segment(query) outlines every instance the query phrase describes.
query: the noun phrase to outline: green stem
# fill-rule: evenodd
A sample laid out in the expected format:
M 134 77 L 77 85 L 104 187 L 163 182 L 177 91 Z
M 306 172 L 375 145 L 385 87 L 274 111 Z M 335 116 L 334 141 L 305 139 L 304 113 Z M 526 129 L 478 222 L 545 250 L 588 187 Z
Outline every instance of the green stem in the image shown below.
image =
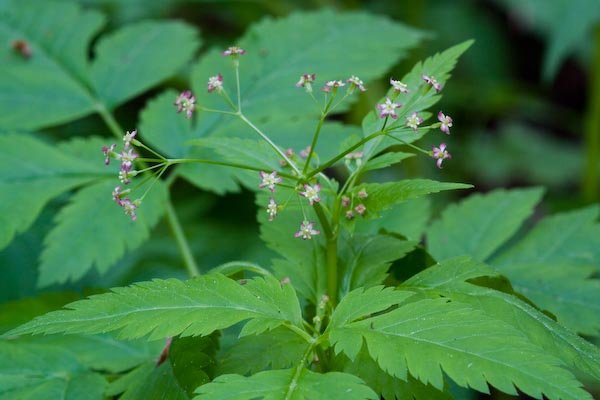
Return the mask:
M 103 120 L 109 128 L 115 137 L 122 139 L 125 132 L 123 130 L 113 116 L 108 110 L 103 103 L 97 103 L 96 108 L 97 111 Z
M 594 56 L 592 66 L 590 70 L 590 78 L 591 82 L 588 109 L 586 113 L 586 125 L 584 143 L 585 153 L 585 167 L 583 175 L 582 189 L 584 200 L 588 202 L 593 202 L 598 200 L 599 196 L 599 178 L 598 171 L 600 160 L 600 25 L 595 29 L 594 40 Z
M 395 137 L 389 134 L 387 134 L 385 135 L 393 139 L 422 153 L 428 156 L 431 156 L 431 153 L 419 147 L 405 141 L 401 139 Z
M 290 330 L 298 335 L 311 345 L 315 340 L 313 337 L 304 330 L 290 323 L 285 323 L 284 326 Z
M 320 204 L 316 203 L 314 207 L 315 212 L 320 222 L 326 237 L 326 256 L 327 278 L 327 294 L 330 298 L 331 304 L 335 305 L 337 300 L 337 290 L 338 285 L 337 270 L 337 220 L 336 216 L 338 211 L 334 209 L 334 215 L 333 224 L 329 223 L 325 214 Z
M 231 115 L 237 115 L 237 112 L 227 111 L 214 109 L 203 107 L 198 107 L 199 110 L 206 112 L 213 113 L 217 113 Z
M 301 174 L 299 169 L 285 154 L 272 140 L 257 127 L 242 113 L 238 113 L 239 117 L 249 126 L 264 140 L 285 160 L 287 164 L 291 166 L 294 171 L 299 175 Z
M 237 106 L 238 112 L 242 113 L 241 112 L 241 90 L 240 86 L 239 67 L 239 60 L 235 60 L 234 64 L 235 70 L 236 79 L 237 97 Z
M 200 275 L 199 269 L 193 257 L 190 247 L 174 209 L 170 199 L 166 202 L 166 214 L 167 220 L 175 238 L 176 242 L 184 260 L 184 264 L 190 276 L 192 277 Z
M 296 390 L 300 376 L 309 356 L 318 342 L 313 341 L 307 348 L 296 368 L 293 376 L 284 399 L 289 400 L 293 397 L 294 391 Z
M 262 267 L 254 263 L 243 261 L 233 261 L 220 265 L 210 270 L 210 272 L 214 272 L 224 274 L 222 275 L 230 276 L 242 271 L 246 271 L 254 273 L 258 275 L 267 276 L 273 276 L 270 272 Z
M 302 172 L 303 176 L 305 174 L 310 164 L 310 161 L 313 155 L 315 147 L 316 147 L 322 126 L 323 126 L 326 115 L 325 113 L 322 113 L 313 136 L 309 151 L 309 153 L 305 162 Z
M 166 159 L 167 165 L 170 165 L 192 163 L 207 164 L 225 166 L 235 168 L 248 170 L 260 172 L 265 170 L 263 169 L 243 164 L 212 160 L 204 159 Z M 292 179 L 296 179 L 296 177 L 282 172 L 276 172 L 282 177 Z

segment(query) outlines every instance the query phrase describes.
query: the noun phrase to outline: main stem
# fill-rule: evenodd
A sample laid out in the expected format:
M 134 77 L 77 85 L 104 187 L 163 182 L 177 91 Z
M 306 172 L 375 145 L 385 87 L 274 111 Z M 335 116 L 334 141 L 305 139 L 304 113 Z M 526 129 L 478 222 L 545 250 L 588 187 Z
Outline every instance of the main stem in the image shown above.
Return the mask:
M 187 240 L 184 234 L 177 216 L 174 211 L 170 198 L 167 198 L 166 205 L 166 213 L 167 221 L 173 232 L 184 261 L 184 263 L 189 275 L 193 277 L 199 275 L 199 270 L 193 256 Z M 122 138 L 124 131 L 112 114 L 103 104 L 98 104 L 97 109 L 99 114 L 110 129 L 114 136 L 120 139 Z
M 309 167 L 311 159 L 313 155 L 320 133 L 322 127 L 327 114 L 323 113 L 322 113 L 317 126 L 309 149 L 309 153 L 305 162 L 302 173 L 304 175 Z

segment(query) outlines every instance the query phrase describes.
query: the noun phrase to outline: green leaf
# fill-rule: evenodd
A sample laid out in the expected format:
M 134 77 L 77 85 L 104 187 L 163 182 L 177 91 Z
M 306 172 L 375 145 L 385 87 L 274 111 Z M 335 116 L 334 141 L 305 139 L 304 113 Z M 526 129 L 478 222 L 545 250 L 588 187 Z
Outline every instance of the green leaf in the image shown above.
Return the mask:
M 369 160 L 363 168 L 363 172 L 385 168 L 398 163 L 406 159 L 415 156 L 411 153 L 393 152 L 389 152 Z
M 105 36 L 100 40 L 96 48 L 96 56 L 90 70 L 91 81 L 99 97 L 110 108 L 122 103 L 138 94 L 143 92 L 178 72 L 191 58 L 198 48 L 200 43 L 196 30 L 190 26 L 183 23 L 174 21 L 169 22 L 146 21 L 128 25 L 115 32 Z
M 337 351 L 351 349 L 362 344 L 361 336 L 366 341 L 370 356 L 377 361 L 381 368 L 394 376 L 405 379 L 408 371 L 418 379 L 439 389 L 443 389 L 443 372 L 461 386 L 470 387 L 485 393 L 489 392 L 488 383 L 509 394 L 517 395 L 516 387 L 526 394 L 539 399 L 544 395 L 551 399 L 591 399 L 571 373 L 561 368 L 559 360 L 549 355 L 526 339 L 520 332 L 508 325 L 466 305 L 443 299 L 426 299 L 403 305 L 393 311 L 363 321 L 355 322 L 331 331 L 330 337 Z
M 0 136 L 0 168 L 4 171 L 0 180 L 0 190 L 3 194 L 0 198 L 0 249 L 8 245 L 15 235 L 28 229 L 48 202 L 62 193 L 112 172 L 105 169 L 101 161 L 101 153 L 96 149 L 99 161 L 96 165 L 61 151 L 52 146 L 30 136 L 9 134 Z
M 313 372 L 302 368 L 296 376 L 296 369 L 263 371 L 250 377 L 235 375 L 223 375 L 218 377 L 211 383 L 202 386 L 197 389 L 198 396 L 193 399 L 204 399 L 209 400 L 213 399 L 224 400 L 252 400 L 256 399 L 273 400 L 285 399 L 294 400 L 310 399 L 319 400 L 327 400 L 341 398 L 351 400 L 378 399 L 377 395 L 357 377 L 349 374 L 338 372 L 331 372 L 323 374 Z
M 391 122 L 387 127 L 401 126 L 405 125 L 406 117 L 414 112 L 422 112 L 437 103 L 441 97 L 435 90 L 429 88 L 426 92 L 422 89 L 428 85 L 422 79 L 423 75 L 432 76 L 444 87 L 460 56 L 472 45 L 473 41 L 469 40 L 448 49 L 416 64 L 411 71 L 400 80 L 409 87 L 409 93 L 400 93 L 394 101 L 403 105 L 398 114 L 397 120 Z M 383 121 L 375 111 L 371 111 L 362 121 L 363 135 L 366 136 L 382 129 Z M 368 155 L 373 155 L 378 151 L 398 142 L 387 137 L 382 140 L 376 140 L 369 143 L 364 147 Z M 392 135 L 410 143 L 419 138 L 412 130 L 404 129 Z M 391 97 L 394 89 L 389 89 L 387 96 Z
M 400 234 L 412 241 L 420 241 L 425 230 L 431 214 L 431 202 L 429 198 L 416 198 L 418 199 L 409 200 L 395 205 L 390 208 L 379 213 L 381 217 L 377 219 L 357 219 L 355 223 L 355 233 L 368 235 L 377 233 L 383 230 L 394 233 Z
M 73 292 L 65 292 L 63 293 L 46 293 L 34 298 L 25 298 L 0 304 L 0 334 L 16 327 L 30 320 L 36 316 L 52 311 L 62 307 L 67 303 L 80 299 L 81 296 Z
M 469 197 L 460 203 L 447 207 L 442 214 L 441 218 L 433 223 L 427 231 L 428 252 L 438 260 L 442 260 L 456 256 L 468 255 L 477 260 L 484 261 L 511 237 L 515 234 L 524 221 L 532 214 L 534 206 L 538 203 L 543 193 L 543 189 L 535 188 L 505 191 L 497 190 L 484 195 L 476 194 Z
M 415 248 L 418 243 L 400 239 L 390 235 L 375 234 L 370 236 L 362 235 L 354 235 L 350 238 L 346 238 L 342 239 L 340 254 L 340 268 L 341 274 L 340 291 L 344 294 L 354 289 L 362 287 L 366 288 L 383 282 L 387 276 L 387 272 L 392 262 L 401 258 Z
M 430 385 L 426 385 L 413 377 L 409 374 L 406 381 L 392 376 L 382 370 L 379 366 L 368 354 L 364 347 L 353 362 L 343 355 L 338 355 L 338 359 L 336 363 L 343 371 L 356 376 L 365 381 L 366 384 L 385 399 L 394 400 L 450 400 L 454 398 L 446 391 L 441 391 Z
M 95 107 L 93 97 L 84 83 L 87 77 L 87 48 L 92 38 L 104 24 L 104 19 L 101 14 L 93 11 L 83 11 L 77 3 L 47 1 L 41 2 L 31 1 L 7 0 L 0 5 L 0 41 L 5 44 L 5 51 L 0 53 L 0 126 L 7 129 L 36 129 L 44 126 L 60 124 L 91 113 Z M 25 40 L 31 49 L 32 54 L 31 58 L 25 58 L 8 47 L 16 40 Z
M 394 205 L 402 202 L 429 194 L 447 190 L 462 189 L 467 189 L 472 187 L 472 185 L 457 183 L 449 183 L 441 182 L 425 179 L 414 179 L 410 180 L 404 180 L 395 182 L 362 184 L 353 190 L 354 195 L 361 190 L 367 190 L 368 196 L 363 202 L 367 209 L 367 215 L 377 217 L 379 212 L 390 208 Z
M 432 292 L 434 296 L 442 295 L 483 311 L 488 315 L 501 320 L 522 331 L 530 341 L 540 346 L 549 354 L 553 355 L 562 360 L 568 365 L 600 380 L 600 349 L 567 329 L 533 307 L 513 295 L 467 283 L 466 280 L 484 277 L 498 277 L 498 272 L 486 265 L 466 257 L 453 258 L 425 270 L 404 283 L 401 287 L 407 290 L 411 290 L 415 288 Z
M 120 400 L 136 400 L 140 399 L 155 400 L 188 400 L 189 398 L 185 390 L 179 385 L 169 362 L 164 362 L 158 366 L 153 362 L 147 362 L 133 370 L 126 375 L 116 380 L 109 385 L 106 392 L 107 396 L 115 396 L 121 393 Z
M 341 301 L 335 309 L 331 318 L 331 322 L 327 329 L 330 330 L 341 327 L 361 318 L 369 317 L 373 314 L 383 311 L 394 305 L 400 304 L 415 293 L 404 291 L 400 291 L 390 287 L 378 286 L 367 289 L 359 288 L 354 290 L 343 297 Z
M 218 370 L 219 374 L 239 374 L 243 375 L 256 373 L 268 369 L 280 369 L 289 368 L 301 358 L 306 349 L 307 344 L 305 340 L 297 334 L 288 329 L 281 327 L 253 336 L 247 336 L 236 339 L 232 346 L 226 349 L 219 359 Z
M 416 45 L 422 37 L 421 33 L 384 17 L 361 13 L 341 13 L 330 10 L 323 10 L 316 12 L 298 12 L 281 19 L 265 19 L 250 28 L 237 43 L 248 52 L 240 59 L 240 72 L 242 107 L 244 113 L 252 120 L 278 116 L 306 118 L 307 114 L 318 115 L 318 109 L 308 95 L 294 86 L 301 74 L 315 72 L 320 83 L 333 79 L 345 79 L 355 74 L 367 82 L 382 75 L 405 55 L 407 50 Z M 191 84 L 197 94 L 205 91 L 205 83 L 209 76 L 222 71 L 226 90 L 235 97 L 235 76 L 232 69 L 227 68 L 230 61 L 222 57 L 218 49 L 207 53 L 193 69 Z M 222 109 L 224 102 L 215 96 L 206 100 L 209 107 Z M 215 123 L 204 123 L 205 130 Z M 395 40 L 381 40 L 382 37 L 393 37 Z M 215 119 L 229 118 L 220 116 Z M 342 106 L 337 111 L 344 111 Z
M 90 371 L 80 364 L 72 353 L 66 350 L 51 346 L 12 343 L 7 341 L 0 341 L 0 357 L 3 361 L 0 365 L 0 400 L 32 400 L 41 398 L 71 400 L 103 400 L 106 381 L 100 374 Z
M 118 331 L 121 338 L 136 338 L 148 335 L 152 339 L 174 336 L 206 335 L 216 330 L 225 328 L 247 319 L 258 318 L 265 320 L 289 321 L 285 316 L 294 315 L 295 310 L 288 310 L 277 304 L 273 304 L 260 299 L 251 286 L 247 288 L 230 279 L 218 274 L 209 274 L 187 281 L 179 281 L 175 279 L 141 282 L 128 287 L 113 289 L 111 293 L 92 296 L 88 299 L 69 304 L 66 310 L 56 311 L 37 318 L 30 322 L 10 332 L 9 335 L 18 335 L 28 333 L 96 333 Z M 264 286 L 280 286 L 278 281 L 272 278 L 265 281 Z
M 55 283 L 62 283 L 68 280 L 74 281 L 80 278 L 94 266 L 99 272 L 104 273 L 121 258 L 127 249 L 133 249 L 139 246 L 149 237 L 150 229 L 157 223 L 163 212 L 166 193 L 166 188 L 161 184 L 155 184 L 144 200 L 143 205 L 139 208 L 138 219 L 133 223 L 110 198 L 110 194 L 116 184 L 110 180 L 106 180 L 84 188 L 72 197 L 71 202 L 58 213 L 56 220 L 56 225 L 46 237 L 44 250 L 41 256 L 40 273 L 38 281 L 39 286 L 45 286 Z M 94 240 L 79 241 L 77 246 L 73 246 L 72 242 L 75 237 L 88 237 Z M 143 193 L 144 187 L 139 192 Z
M 199 386 L 208 383 L 214 377 L 216 366 L 216 353 L 218 348 L 219 336 L 215 334 L 203 337 L 194 337 L 174 338 L 170 346 L 169 353 L 169 360 L 175 377 L 180 387 L 184 389 L 189 397 L 192 397 L 195 389 Z

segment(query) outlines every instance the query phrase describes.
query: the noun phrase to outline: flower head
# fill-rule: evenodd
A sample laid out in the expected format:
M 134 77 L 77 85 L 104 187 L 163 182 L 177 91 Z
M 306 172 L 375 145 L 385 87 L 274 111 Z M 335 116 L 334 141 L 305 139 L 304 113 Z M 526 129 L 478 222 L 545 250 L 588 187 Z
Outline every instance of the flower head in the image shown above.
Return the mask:
M 367 90 L 364 85 L 363 81 L 361 80 L 357 77 L 353 75 L 346 82 L 350 84 L 348 91 L 350 92 L 354 91 L 355 88 L 357 88 L 362 92 L 363 92 Z
M 344 84 L 341 80 L 333 80 L 326 82 L 326 84 L 322 87 L 321 91 L 328 93 L 333 91 L 334 93 L 337 89 L 337 88 L 345 86 L 345 82 Z
M 350 197 L 344 195 L 343 197 L 342 195 L 341 202 L 342 206 L 345 208 L 349 207 L 350 203 L 351 205 L 351 201 Z
M 357 214 L 361 215 L 361 216 L 365 214 L 366 210 L 366 206 L 365 205 L 361 203 L 362 204 L 358 204 L 354 209 L 354 210 Z
M 351 220 L 354 218 L 354 214 L 352 210 L 348 210 L 347 212 L 346 210 L 345 217 L 346 219 Z
M 123 138 L 124 143 L 124 147 L 126 148 L 130 147 L 132 141 L 135 137 L 137 134 L 137 130 L 130 131 L 132 132 L 127 131 Z
M 392 101 L 392 100 L 388 98 L 387 97 L 385 102 L 377 105 L 378 111 L 379 109 L 379 114 L 380 118 L 383 118 L 388 116 L 393 118 L 394 119 L 398 118 L 395 109 L 401 107 L 401 105 Z
M 245 50 L 237 46 L 232 46 L 221 53 L 225 56 L 234 56 L 243 55 L 247 52 Z
M 306 221 L 303 221 L 298 232 L 296 232 L 294 236 L 297 238 L 302 238 L 303 240 L 307 240 L 312 238 L 312 236 L 320 234 L 320 231 L 314 229 L 314 223 Z
M 121 203 L 121 198 L 125 193 L 121 191 L 121 186 L 116 186 L 113 191 L 112 194 L 113 201 L 115 201 L 119 206 Z
M 450 130 L 449 128 L 453 126 L 453 121 L 451 117 L 447 115 L 445 115 L 440 111 L 438 114 L 438 119 L 441 123 L 440 130 L 445 133 L 449 135 L 450 134 Z
M 260 171 L 261 183 L 259 184 L 259 188 L 263 188 L 266 187 L 272 192 L 276 191 L 275 190 L 275 185 L 281 183 L 283 179 L 278 176 L 276 171 L 269 173 L 262 171 Z
M 271 197 L 267 206 L 267 212 L 269 216 L 269 221 L 273 221 L 278 212 L 278 206 L 274 199 L 274 198 Z
M 121 200 L 120 206 L 122 207 L 125 214 L 129 216 L 130 217 L 132 221 L 136 221 L 137 217 L 136 212 L 136 210 L 142 202 L 139 199 L 134 201 L 132 201 L 128 198 Z
M 300 157 L 304 158 L 305 159 L 307 158 L 311 151 L 311 147 L 310 145 L 303 149 L 299 152 Z
M 123 164 L 122 163 L 119 173 L 118 177 L 121 183 L 122 183 L 126 185 L 130 183 L 132 175 L 131 166 L 127 166 Z
M 416 131 L 417 130 L 419 125 L 423 122 L 423 119 L 415 112 L 413 112 L 407 119 L 406 125 Z
M 124 148 L 123 151 L 116 156 L 121 162 L 121 168 L 125 167 L 129 170 L 133 164 L 133 162 L 137 157 L 138 159 L 138 154 L 134 152 L 133 148 L 128 147 L 130 148 Z
M 218 75 L 210 77 L 209 78 L 207 86 L 208 92 L 210 93 L 216 90 L 218 93 L 222 91 L 223 87 L 223 78 L 221 74 L 219 73 Z
M 408 93 L 409 91 L 408 86 L 400 81 L 399 80 L 395 80 L 392 78 L 390 78 L 390 84 L 396 93 Z
M 361 199 L 364 199 L 368 197 L 368 194 L 366 190 L 365 189 L 361 189 L 357 194 L 357 197 Z
M 12 48 L 16 53 L 20 54 L 23 58 L 27 59 L 31 57 L 32 55 L 32 51 L 30 46 L 27 41 L 26 41 L 22 39 L 17 39 L 12 42 Z
M 312 73 L 314 74 L 303 74 L 298 81 L 295 86 L 298 87 L 303 87 L 305 88 L 307 92 L 312 92 L 312 84 L 315 80 L 316 78 L 316 74 Z
M 422 79 L 428 84 L 432 86 L 438 93 L 442 90 L 442 86 L 441 85 L 433 76 L 423 75 L 422 74 Z
M 186 90 L 179 95 L 176 99 L 175 104 L 177 108 L 177 112 L 185 111 L 187 118 L 191 118 L 192 114 L 195 109 L 195 105 L 196 101 L 195 98 L 190 90 Z
M 312 205 L 316 202 L 320 201 L 319 193 L 321 188 L 319 184 L 316 184 L 312 186 L 305 183 L 304 188 L 304 192 L 300 192 L 300 196 L 301 195 L 309 200 L 310 205 Z
M 104 154 L 105 159 L 104 160 L 105 165 L 109 165 L 110 164 L 110 160 L 114 152 L 115 147 L 117 146 L 114 143 L 109 146 L 102 146 L 102 149 L 101 149 Z
M 442 164 L 443 160 L 447 159 L 451 159 L 451 155 L 446 149 L 446 145 L 445 143 L 441 143 L 439 147 L 433 147 L 432 153 L 432 157 L 437 160 L 436 164 L 438 168 L 442 168 Z

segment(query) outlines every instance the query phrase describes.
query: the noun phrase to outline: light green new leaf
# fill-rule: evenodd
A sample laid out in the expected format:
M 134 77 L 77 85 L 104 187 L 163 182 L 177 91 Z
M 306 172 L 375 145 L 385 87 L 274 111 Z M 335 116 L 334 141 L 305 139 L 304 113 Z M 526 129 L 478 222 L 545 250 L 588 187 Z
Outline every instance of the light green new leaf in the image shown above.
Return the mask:
M 401 287 L 407 290 L 415 289 L 430 291 L 436 296 L 442 295 L 469 305 L 474 308 L 481 310 L 488 315 L 503 321 L 520 330 L 527 336 L 530 341 L 543 348 L 547 353 L 559 358 L 569 366 L 600 380 L 600 349 L 559 324 L 532 306 L 513 295 L 467 283 L 466 280 L 484 277 L 498 277 L 498 272 L 484 264 L 473 260 L 467 257 L 458 257 L 443 262 L 419 273 L 404 283 Z
M 0 357 L 2 361 L 0 365 L 0 400 L 36 400 L 41 398 L 67 400 L 103 400 L 106 381 L 100 374 L 90 371 L 80 364 L 71 352 L 57 347 L 41 345 L 12 343 L 8 341 L 0 341 Z
M 308 115 L 318 115 L 319 110 L 308 95 L 294 85 L 303 73 L 317 73 L 317 86 L 333 79 L 346 79 L 355 74 L 366 82 L 379 77 L 404 56 L 407 50 L 416 45 L 423 36 L 420 32 L 386 18 L 365 13 L 340 13 L 329 9 L 315 12 L 298 12 L 281 19 L 265 19 L 250 28 L 237 43 L 248 52 L 240 60 L 240 71 L 242 110 L 250 119 L 280 117 L 299 117 L 304 118 Z M 226 90 L 235 98 L 235 76 L 229 60 L 221 55 L 218 49 L 205 54 L 193 70 L 191 82 L 195 93 L 206 92 L 205 84 L 209 76 L 215 75 L 219 72 L 223 73 Z M 206 100 L 210 108 L 223 108 L 226 104 L 217 96 Z M 215 125 L 206 121 L 203 125 L 206 130 Z M 391 37 L 395 40 L 381 40 L 382 37 Z M 344 111 L 342 106 L 336 111 Z M 220 116 L 215 119 L 229 118 Z
M 93 11 L 82 11 L 78 4 L 70 2 L 8 0 L 0 3 L 0 42 L 4 43 L 4 49 L 0 54 L 0 126 L 7 129 L 33 129 L 63 123 L 90 113 L 94 110 L 94 99 L 85 84 L 87 73 L 87 49 L 90 41 L 105 23 L 101 14 Z M 32 54 L 30 58 L 25 58 L 9 47 L 16 40 L 25 40 L 31 49 Z
M 414 249 L 418 243 L 404 240 L 388 235 L 376 234 L 369 236 L 355 234 L 348 238 L 342 238 L 340 246 L 340 290 L 342 295 L 357 288 L 365 288 L 382 283 L 387 276 L 387 272 L 391 263 L 401 258 Z
M 484 261 L 498 249 L 507 240 L 514 235 L 522 224 L 533 213 L 533 208 L 539 201 L 543 193 L 542 189 L 519 189 L 510 191 L 498 190 L 484 195 L 476 194 L 457 204 L 451 205 L 444 210 L 440 219 L 434 222 L 427 231 L 428 252 L 439 261 L 456 256 L 468 255 L 477 260 Z
M 300 360 L 307 347 L 307 342 L 297 334 L 286 328 L 279 327 L 255 336 L 247 336 L 236 339 L 232 345 L 224 351 L 219 359 L 218 370 L 219 374 L 239 374 L 243 375 L 256 373 L 268 369 L 280 369 L 289 368 Z
M 524 335 L 509 325 L 487 316 L 483 313 L 468 306 L 445 299 L 426 299 L 406 304 L 391 312 L 362 321 L 352 323 L 331 331 L 330 337 L 338 352 L 343 351 L 347 354 L 356 354 L 362 344 L 361 337 L 365 340 L 371 357 L 376 360 L 382 369 L 394 376 L 406 379 L 408 370 L 416 378 L 439 389 L 443 389 L 443 372 L 461 386 L 470 387 L 485 393 L 489 392 L 488 383 L 502 391 L 513 395 L 517 394 L 516 387 L 530 396 L 541 399 L 544 395 L 550 399 L 591 399 L 571 373 L 560 367 L 560 360 L 546 354 L 543 350 L 527 340 Z
M 148 362 L 141 365 L 124 376 L 110 383 L 106 391 L 106 395 L 111 396 L 115 396 L 120 394 L 119 400 L 136 400 L 140 399 L 157 400 L 190 400 L 184 388 L 180 386 L 173 372 L 172 365 L 168 362 L 163 362 L 160 366 L 156 366 L 156 362 Z
M 241 321 L 254 318 L 260 318 L 264 320 L 278 320 L 282 323 L 286 321 L 286 316 L 294 313 L 294 310 L 286 310 L 280 305 L 267 302 L 261 299 L 249 289 L 230 279 L 218 274 L 209 274 L 187 281 L 179 281 L 175 279 L 141 282 L 128 287 L 113 289 L 111 293 L 92 296 L 88 299 L 66 305 L 67 310 L 56 311 L 37 318 L 8 333 L 14 335 L 30 333 L 98 333 L 118 331 L 121 338 L 136 338 L 149 335 L 151 339 L 175 336 L 206 335 L 218 329 L 223 329 Z M 271 278 L 264 285 L 280 285 L 278 281 Z
M 343 297 L 341 301 L 335 309 L 329 325 L 327 329 L 330 330 L 346 325 L 358 319 L 368 317 L 375 313 L 383 311 L 394 305 L 398 305 L 414 294 L 413 292 L 401 291 L 391 287 L 377 286 L 367 289 L 359 288 L 352 291 Z
M 92 83 L 98 96 L 107 106 L 111 108 L 147 90 L 158 83 L 178 72 L 191 58 L 199 46 L 200 42 L 195 29 L 181 22 L 167 22 L 145 21 L 126 26 L 115 32 L 105 36 L 100 40 L 96 48 L 96 56 L 91 66 L 90 75 Z
M 260 399 L 267 400 L 319 400 L 342 399 L 353 400 L 378 399 L 377 395 L 356 376 L 339 372 L 331 372 L 323 374 L 313 372 L 302 368 L 296 376 L 296 369 L 264 371 L 249 377 L 237 375 L 223 375 L 216 378 L 213 382 L 199 387 L 196 392 L 200 395 L 193 399 L 197 400 L 256 400 Z
M 395 182 L 363 184 L 354 189 L 355 194 L 362 190 L 367 190 L 368 196 L 363 202 L 367 209 L 367 216 L 378 216 L 379 212 L 390 208 L 394 205 L 411 199 L 420 197 L 429 194 L 447 190 L 464 189 L 472 188 L 472 185 L 457 183 L 451 183 L 441 182 L 425 179 L 414 179 L 410 180 L 404 180 Z
M 9 244 L 15 234 L 25 231 L 35 220 L 47 202 L 64 192 L 112 172 L 105 168 L 98 147 L 96 151 L 99 155 L 97 164 L 86 162 L 80 158 L 59 150 L 54 146 L 45 143 L 33 137 L 24 135 L 7 134 L 0 136 L 0 167 L 3 172 L 0 178 L 0 231 L 0 249 Z M 86 146 L 93 145 L 94 141 L 86 142 Z
M 101 273 L 105 272 L 120 259 L 127 249 L 131 250 L 137 247 L 147 239 L 153 226 L 157 223 L 163 212 L 166 193 L 165 186 L 159 183 L 154 185 L 144 200 L 143 205 L 138 210 L 138 218 L 134 223 L 111 199 L 111 193 L 115 186 L 113 180 L 105 180 L 82 189 L 72 197 L 71 202 L 60 211 L 56 218 L 56 225 L 45 238 L 45 248 L 41 255 L 40 272 L 37 285 L 45 286 L 55 283 L 62 283 L 69 280 L 74 281 L 81 278 L 87 272 L 94 267 Z M 73 239 L 80 236 L 94 238 L 91 240 L 78 242 L 77 246 L 73 246 Z M 145 187 L 139 189 L 141 195 Z
M 472 45 L 473 41 L 469 40 L 448 49 L 416 64 L 411 71 L 400 80 L 408 86 L 409 92 L 398 94 L 395 102 L 403 104 L 398 113 L 398 118 L 394 121 L 389 121 L 387 127 L 404 126 L 406 122 L 406 117 L 415 112 L 422 112 L 438 102 L 441 97 L 432 87 L 427 89 L 428 85 L 423 80 L 422 75 L 433 77 L 444 87 L 460 56 Z M 384 122 L 375 111 L 371 111 L 362 121 L 363 135 L 368 135 L 381 129 Z M 365 146 L 365 151 L 372 156 L 378 151 L 392 144 L 399 144 L 390 138 L 385 139 L 372 141 Z M 411 130 L 406 129 L 392 135 L 408 142 L 414 141 L 410 137 L 420 138 Z M 388 97 L 392 95 L 394 89 L 389 89 Z

